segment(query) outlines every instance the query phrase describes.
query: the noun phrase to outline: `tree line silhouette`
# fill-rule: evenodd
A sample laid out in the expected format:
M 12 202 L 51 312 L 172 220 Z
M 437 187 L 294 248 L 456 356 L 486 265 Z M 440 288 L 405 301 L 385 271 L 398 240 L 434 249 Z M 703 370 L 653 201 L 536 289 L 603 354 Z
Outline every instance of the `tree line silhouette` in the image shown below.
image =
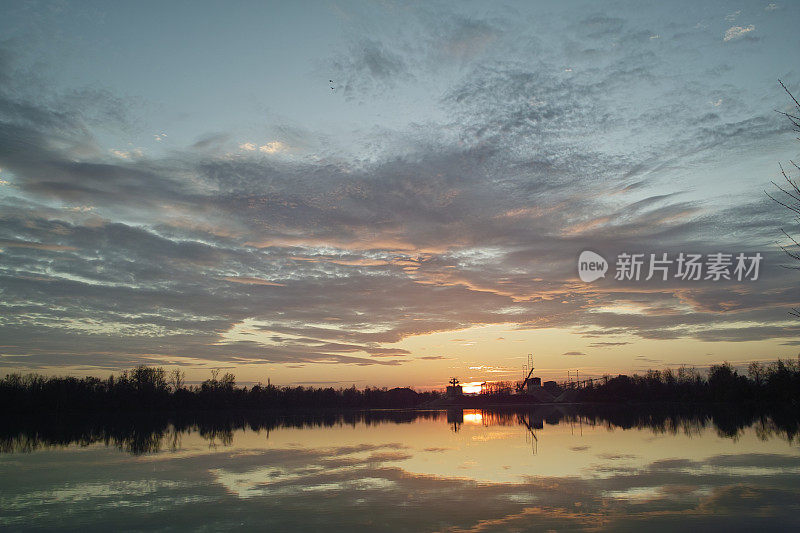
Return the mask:
M 710 366 L 707 376 L 694 368 L 684 366 L 677 369 L 649 370 L 643 375 L 607 377 L 599 381 L 593 381 L 577 391 L 577 400 L 587 402 L 764 402 L 796 404 L 800 401 L 800 362 L 795 360 L 779 360 L 769 363 L 751 362 L 748 367 L 747 374 L 741 374 L 728 362 Z
M 235 375 L 214 370 L 210 378 L 198 385 L 187 385 L 181 370 L 168 371 L 160 367 L 141 366 L 106 379 L 44 376 L 39 374 L 8 374 L 0 382 L 0 410 L 9 413 L 87 412 L 110 411 L 208 410 L 319 409 L 415 408 L 435 404 L 444 397 L 440 391 L 418 392 L 410 388 L 347 388 L 261 385 L 237 387 Z M 608 377 L 590 382 L 575 391 L 574 402 L 676 402 L 691 403 L 714 402 L 763 402 L 796 405 L 800 402 L 800 364 L 796 361 L 778 360 L 768 364 L 757 362 L 750 363 L 747 374 L 741 374 L 729 363 L 711 366 L 707 375 L 693 368 L 650 370 L 643 375 Z M 488 394 L 483 398 L 471 398 L 471 403 L 537 403 L 533 397 L 507 394 Z
M 412 408 L 440 397 L 439 392 L 417 392 L 409 388 L 332 388 L 276 386 L 271 384 L 237 387 L 235 375 L 214 370 L 210 378 L 197 385 L 186 385 L 182 371 L 142 365 L 116 376 L 112 375 L 105 379 L 94 377 L 63 377 L 13 373 L 0 380 L 0 411 L 16 413 L 185 410 L 308 409 L 317 408 L 359 409 L 366 408 Z

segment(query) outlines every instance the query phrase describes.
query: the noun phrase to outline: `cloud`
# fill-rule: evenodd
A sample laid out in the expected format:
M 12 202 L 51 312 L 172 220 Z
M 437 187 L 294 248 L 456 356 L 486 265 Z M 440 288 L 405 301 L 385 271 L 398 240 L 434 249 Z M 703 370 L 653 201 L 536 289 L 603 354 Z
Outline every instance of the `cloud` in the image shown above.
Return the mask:
M 260 152 L 273 154 L 274 153 L 285 151 L 287 148 L 285 144 L 279 141 L 272 141 L 258 147 Z
M 741 10 L 737 10 L 737 11 L 731 13 L 727 15 L 726 14 L 725 20 L 728 22 L 734 22 L 739 15 L 741 14 Z
M 633 459 L 637 458 L 637 455 L 631 454 L 617 453 L 613 453 L 607 452 L 605 453 L 597 454 L 597 457 L 602 459 L 615 461 L 618 460 L 629 459 Z
M 744 27 L 740 26 L 733 26 L 726 30 L 723 39 L 726 42 L 739 39 L 743 37 L 749 33 L 755 30 L 755 25 L 749 25 Z
M 203 135 L 191 145 L 191 148 L 198 150 L 205 150 L 218 149 L 224 145 L 229 139 L 229 135 L 224 133 L 212 133 Z M 161 141 L 163 141 L 167 134 L 161 134 Z
M 247 277 L 236 277 L 231 276 L 223 278 L 227 281 L 237 283 L 257 285 L 278 286 L 285 286 L 284 284 L 278 283 L 273 282 L 259 278 Z
M 583 327 L 588 338 L 623 335 L 627 342 L 596 340 L 591 348 L 622 346 L 638 338 L 724 340 L 790 339 L 799 332 L 785 321 L 785 308 L 798 305 L 788 273 L 776 269 L 748 291 L 706 284 L 583 285 L 575 282 L 575 253 L 589 246 L 610 255 L 625 249 L 677 251 L 688 246 L 699 252 L 742 246 L 757 250 L 770 244 L 784 217 L 765 201 L 736 198 L 723 207 L 685 193 L 664 194 L 664 179 L 724 155 L 756 153 L 786 132 L 770 111 L 708 115 L 709 97 L 730 102 L 730 91 L 711 92 L 704 79 L 667 89 L 664 58 L 630 43 L 647 42 L 653 33 L 626 20 L 597 15 L 580 19 L 557 44 L 570 59 L 543 50 L 535 59 L 495 61 L 521 35 L 509 21 L 447 18 L 444 32 L 424 34 L 422 41 L 449 43 L 434 57 L 397 44 L 392 36 L 361 41 L 337 60 L 344 86 L 367 91 L 452 65 L 461 74 L 443 83 L 435 102 L 447 119 L 433 117 L 419 124 L 367 132 L 358 141 L 369 147 L 365 152 L 335 148 L 321 132 L 257 137 L 218 133 L 199 134 L 196 143 L 163 156 L 123 157 L 100 146 L 99 123 L 115 124 L 129 114 L 125 105 L 106 93 L 93 108 L 91 98 L 25 98 L 25 91 L 0 91 L 0 167 L 13 192 L 0 198 L 3 298 L 0 331 L 16 364 L 39 368 L 82 361 L 104 369 L 129 366 L 139 361 L 187 361 L 300 364 L 400 365 L 413 359 L 390 345 L 408 337 L 495 323 L 523 329 Z M 298 137 L 310 145 L 328 146 L 325 153 L 292 157 L 250 157 L 293 148 Z M 652 105 L 620 106 L 609 94 L 648 93 Z M 620 40 L 614 50 L 572 43 L 569 35 Z M 633 300 L 642 313 L 597 311 Z M 719 229 L 736 226 L 738 233 L 720 235 Z M 603 142 L 587 142 L 603 131 Z M 563 64 L 576 65 L 567 77 Z
M 618 346 L 622 346 L 630 344 L 630 342 L 595 342 L 590 344 L 590 347 L 595 348 L 602 348 Z
M 635 362 L 641 362 L 649 364 L 657 364 L 659 365 L 664 363 L 664 361 L 660 359 L 656 359 L 647 357 L 642 355 L 639 355 L 635 357 Z
M 109 152 L 114 156 L 120 159 L 129 160 L 133 158 L 140 158 L 144 156 L 142 149 L 136 148 L 137 149 L 128 150 L 110 149 Z
M 402 59 L 398 55 L 384 47 L 380 42 L 366 40 L 355 46 L 352 51 L 353 55 L 353 62 L 351 66 L 355 71 L 372 77 L 379 80 L 388 80 L 406 71 L 406 67 Z
M 239 145 L 239 150 L 246 152 L 253 152 L 257 151 L 269 154 L 273 154 L 286 151 L 288 147 L 285 143 L 278 141 L 272 141 L 261 145 L 251 142 L 246 142 Z
M 347 98 L 354 98 L 363 94 L 392 87 L 400 80 L 406 78 L 410 75 L 409 67 L 402 55 L 397 53 L 378 39 L 363 39 L 356 42 L 351 43 L 347 51 L 336 57 L 332 62 L 333 75 L 336 90 L 342 92 Z
M 587 355 L 583 352 L 577 351 L 570 351 L 566 352 L 562 355 L 572 356 L 576 356 Z

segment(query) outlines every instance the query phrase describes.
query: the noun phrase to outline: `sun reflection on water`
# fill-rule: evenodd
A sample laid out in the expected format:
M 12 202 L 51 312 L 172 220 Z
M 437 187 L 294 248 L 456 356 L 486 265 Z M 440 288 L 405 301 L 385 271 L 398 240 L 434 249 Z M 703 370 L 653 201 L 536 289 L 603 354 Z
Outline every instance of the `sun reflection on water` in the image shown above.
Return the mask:
M 262 429 L 258 424 L 237 427 L 168 426 L 164 439 L 174 432 L 183 436 L 176 446 L 108 445 L 86 438 L 64 447 L 33 447 L 30 435 L 15 432 L 5 448 L 26 453 L 0 453 L 0 528 L 74 529 L 88 522 L 96 529 L 119 529 L 161 527 L 170 520 L 185 529 L 320 529 L 329 522 L 370 530 L 437 531 L 469 530 L 480 524 L 496 524 L 498 529 L 584 529 L 596 526 L 599 520 L 612 529 L 638 529 L 642 522 L 660 517 L 674 529 L 690 527 L 692 519 L 727 516 L 734 522 L 754 508 L 768 529 L 784 522 L 800 496 L 800 453 L 794 439 L 763 431 L 763 423 L 743 425 L 734 438 L 723 436 L 718 426 L 698 420 L 695 425 L 658 423 L 634 424 L 624 417 L 618 423 L 570 414 L 567 408 L 545 407 L 529 411 L 452 409 L 446 412 L 373 413 L 347 423 L 310 418 L 305 423 L 292 419 Z M 140 425 L 129 438 L 153 444 L 160 440 L 143 436 Z M 120 501 L 130 510 L 126 523 L 118 521 Z M 316 513 L 296 513 L 297 509 L 313 509 Z M 54 433 L 52 443 L 63 441 Z

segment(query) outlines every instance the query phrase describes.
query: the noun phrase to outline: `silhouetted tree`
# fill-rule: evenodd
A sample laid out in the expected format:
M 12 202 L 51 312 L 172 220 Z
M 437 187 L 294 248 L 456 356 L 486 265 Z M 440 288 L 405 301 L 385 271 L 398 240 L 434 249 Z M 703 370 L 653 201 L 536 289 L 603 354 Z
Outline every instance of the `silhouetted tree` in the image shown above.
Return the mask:
M 793 212 L 795 223 L 800 223 L 800 188 L 796 179 L 792 179 L 785 169 L 780 165 L 781 172 L 786 183 L 782 185 L 772 182 L 781 193 L 774 196 L 767 192 L 767 196 L 780 205 Z M 800 132 L 800 103 L 782 82 L 778 80 L 781 86 L 790 97 L 794 105 L 794 112 L 779 112 L 790 120 L 796 132 Z M 800 242 L 790 233 L 782 228 L 781 231 L 788 241 L 786 245 L 781 246 L 782 250 L 791 258 L 796 261 L 800 261 Z M 794 308 L 789 313 L 800 318 L 800 309 Z M 796 170 L 800 170 L 799 166 L 793 161 L 789 161 Z M 800 269 L 800 266 L 790 267 Z
M 184 384 L 185 376 L 185 372 L 181 371 L 182 370 L 176 368 L 169 372 L 169 382 L 173 389 L 173 391 L 177 391 L 183 388 Z
M 765 370 L 764 366 L 761 362 L 753 361 L 748 366 L 748 375 L 753 382 L 756 387 L 760 389 L 763 383 L 763 378 L 765 374 Z

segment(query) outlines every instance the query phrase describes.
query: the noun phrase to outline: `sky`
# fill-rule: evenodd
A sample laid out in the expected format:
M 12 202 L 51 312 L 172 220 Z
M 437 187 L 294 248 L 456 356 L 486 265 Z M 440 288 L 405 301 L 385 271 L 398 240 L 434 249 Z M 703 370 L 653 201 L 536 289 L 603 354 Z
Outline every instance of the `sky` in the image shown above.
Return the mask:
M 169 2 L 2 2 L 0 44 L 0 371 L 104 376 L 141 364 L 183 368 L 189 381 L 203 381 L 214 368 L 229 369 L 244 383 L 438 388 L 454 376 L 466 383 L 520 379 L 529 353 L 534 357 L 535 374 L 547 379 L 635 372 L 658 368 L 798 357 L 800 324 L 788 311 L 800 305 L 797 271 L 779 246 L 800 231 L 798 220 L 768 197 L 800 149 L 788 118 L 792 102 L 777 80 L 799 95 L 797 2 Z M 758 279 L 731 280 L 615 279 L 615 262 L 621 254 L 762 254 Z M 609 262 L 607 276 L 588 283 L 579 278 L 577 257 L 589 249 Z

